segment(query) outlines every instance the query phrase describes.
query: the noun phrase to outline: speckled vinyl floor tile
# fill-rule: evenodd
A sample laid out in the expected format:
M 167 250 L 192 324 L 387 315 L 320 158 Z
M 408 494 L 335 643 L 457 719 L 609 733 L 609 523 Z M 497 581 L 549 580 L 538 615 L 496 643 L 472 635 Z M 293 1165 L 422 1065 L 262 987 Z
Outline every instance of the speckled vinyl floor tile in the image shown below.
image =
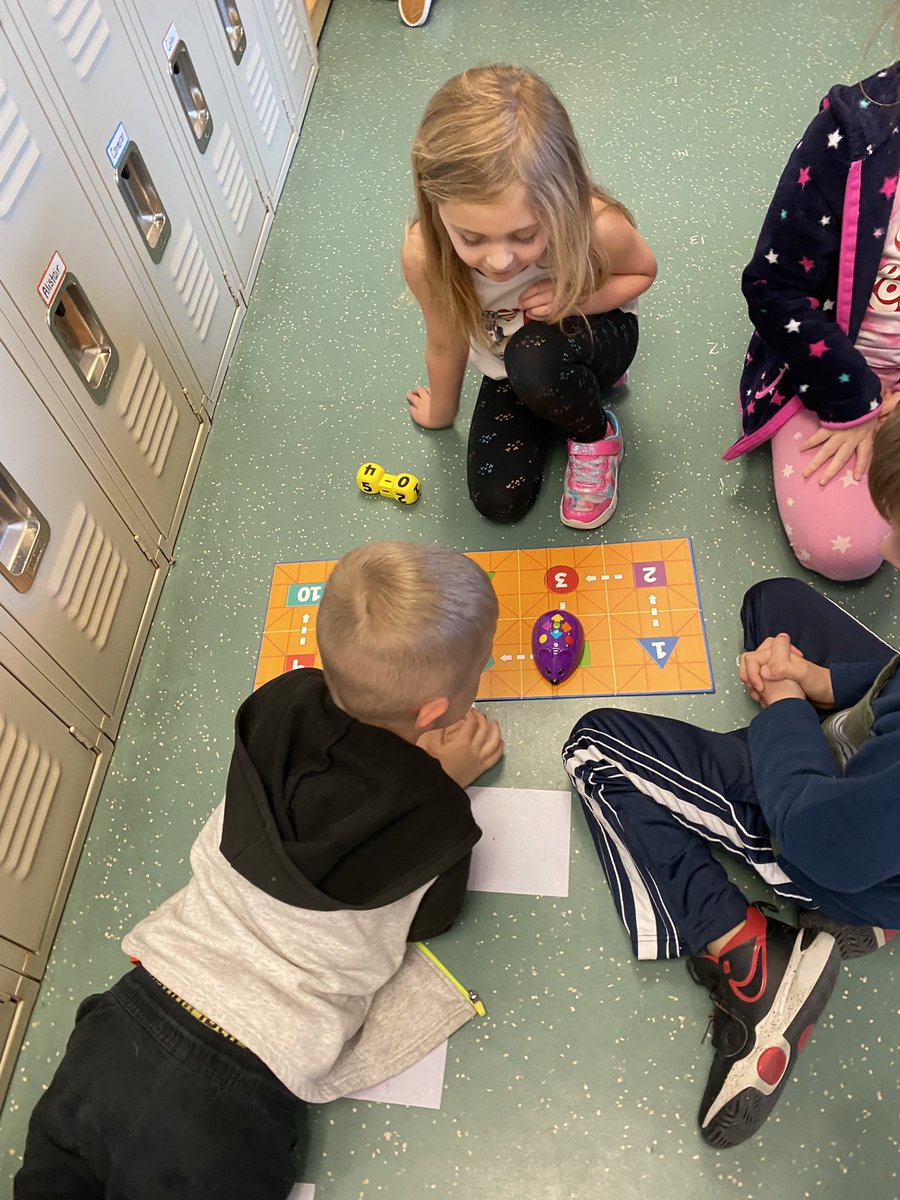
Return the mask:
M 322 40 L 320 74 L 164 591 L 0 1126 L 0 1194 L 9 1196 L 29 1111 L 55 1069 L 80 997 L 106 987 L 126 966 L 118 943 L 124 931 L 187 879 L 190 841 L 222 794 L 235 709 L 250 687 L 273 563 L 333 557 L 369 538 L 440 540 L 471 550 L 569 544 L 579 537 L 557 520 L 563 450 L 553 455 L 537 507 L 516 527 L 492 527 L 474 514 L 465 493 L 465 429 L 477 382 L 467 378 L 462 417 L 454 430 L 427 434 L 410 425 L 403 393 L 423 377 L 421 326 L 404 294 L 397 254 L 411 202 L 407 151 L 420 114 L 434 88 L 465 65 L 495 60 L 527 64 L 546 76 L 566 103 L 596 178 L 629 205 L 660 260 L 660 280 L 642 303 L 642 343 L 618 408 L 626 445 L 619 510 L 602 538 L 617 541 L 692 535 L 717 687 L 716 695 L 651 697 L 621 703 L 726 729 L 747 723 L 754 710 L 737 682 L 738 610 L 745 587 L 768 574 L 802 575 L 776 521 L 767 451 L 727 465 L 718 456 L 737 434 L 736 383 L 749 332 L 738 284 L 781 167 L 828 86 L 890 60 L 885 38 L 865 49 L 883 6 L 878 2 L 669 0 L 437 0 L 423 29 L 405 29 L 389 0 L 335 0 Z M 473 893 L 458 927 L 441 940 L 441 957 L 487 1000 L 488 1015 L 452 1039 L 442 1109 L 436 1112 L 343 1101 L 315 1111 L 303 1177 L 316 1184 L 316 1200 L 472 1200 L 712 1197 L 769 1200 L 899 1196 L 897 950 L 849 964 L 778 1108 L 759 1136 L 731 1153 L 710 1151 L 699 1139 L 694 1117 L 712 1053 L 702 1041 L 709 1004 L 680 963 L 632 962 L 581 816 L 573 810 L 571 893 L 566 900 Z M 564 787 L 559 748 L 585 701 L 490 705 L 503 726 L 508 754 L 484 782 L 504 787 Z M 816 584 L 889 640 L 898 641 L 896 577 L 886 568 L 860 586 Z M 424 497 L 412 509 L 363 497 L 353 485 L 355 470 L 367 458 L 421 477 Z M 766 889 L 740 872 L 753 897 Z

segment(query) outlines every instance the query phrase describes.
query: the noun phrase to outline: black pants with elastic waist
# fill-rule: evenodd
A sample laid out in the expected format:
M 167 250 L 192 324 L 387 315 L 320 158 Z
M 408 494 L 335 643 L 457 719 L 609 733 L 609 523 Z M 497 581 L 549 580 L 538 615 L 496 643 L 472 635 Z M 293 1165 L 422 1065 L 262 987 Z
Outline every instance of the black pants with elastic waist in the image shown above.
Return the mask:
M 105 993 L 91 996 L 80 1005 L 66 1053 L 47 1092 L 37 1104 L 30 1120 L 23 1165 L 14 1182 L 14 1200 L 249 1200 L 286 1200 L 295 1182 L 294 1151 L 307 1106 L 290 1093 L 257 1056 L 202 1024 L 171 999 L 142 967 L 137 967 Z
M 547 450 L 555 430 L 573 440 L 587 442 L 604 438 L 608 422 L 604 404 L 611 386 L 625 373 L 633 358 L 639 341 L 637 316 L 616 310 L 582 319 L 571 317 L 561 327 L 530 321 L 511 336 L 503 354 L 508 379 L 484 378 L 477 398 L 468 437 L 468 489 L 476 509 L 487 518 L 502 523 L 512 523 L 523 516 L 537 497 Z

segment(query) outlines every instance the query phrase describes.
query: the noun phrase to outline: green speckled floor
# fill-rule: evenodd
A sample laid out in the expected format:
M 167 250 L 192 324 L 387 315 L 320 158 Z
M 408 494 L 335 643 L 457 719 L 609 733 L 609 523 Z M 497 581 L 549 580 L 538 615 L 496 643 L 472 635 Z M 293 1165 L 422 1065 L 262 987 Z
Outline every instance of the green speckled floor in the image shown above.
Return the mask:
M 410 201 L 406 153 L 419 115 L 433 88 L 464 65 L 498 59 L 531 65 L 552 82 L 569 108 L 595 175 L 631 207 L 660 260 L 660 280 L 642 304 L 642 344 L 620 412 L 626 444 L 622 499 L 606 541 L 693 534 L 718 693 L 624 702 L 724 729 L 745 723 L 754 711 L 735 681 L 736 615 L 744 588 L 766 574 L 799 573 L 775 518 L 767 454 L 726 466 L 718 455 L 737 433 L 734 390 L 748 331 L 737 284 L 780 168 L 828 85 L 890 60 L 885 39 L 864 57 L 882 0 L 756 0 L 752 5 L 716 0 L 438 0 L 424 30 L 405 30 L 390 0 L 335 0 L 321 43 L 321 72 L 140 671 L 0 1127 L 0 1195 L 8 1196 L 28 1113 L 55 1068 L 79 998 L 117 978 L 125 964 L 117 943 L 127 928 L 185 880 L 190 840 L 220 797 L 229 755 L 233 711 L 250 686 L 273 562 L 335 556 L 366 539 L 386 536 L 445 541 L 467 549 L 572 543 L 557 517 L 563 458 L 557 453 L 536 510 L 516 528 L 492 527 L 476 516 L 464 493 L 464 436 L 476 380 L 467 379 L 463 417 L 456 430 L 427 435 L 409 424 L 403 392 L 422 377 L 422 340 L 415 311 L 405 301 L 396 255 Z M 317 1184 L 316 1200 L 403 1200 L 431 1196 L 471 1200 L 710 1197 L 779 1200 L 824 1197 L 898 1197 L 898 953 L 886 953 L 849 965 L 785 1095 L 760 1137 L 730 1153 L 711 1152 L 698 1138 L 694 1115 L 709 1063 L 706 996 L 689 982 L 684 966 L 632 963 L 580 815 L 574 824 L 571 893 L 567 901 L 473 894 L 457 930 L 440 941 L 442 955 L 487 1001 L 489 1016 L 452 1039 L 441 1112 L 342 1101 L 316 1112 L 304 1178 Z M 564 786 L 558 749 L 585 701 L 496 705 L 508 752 L 490 783 L 543 788 Z M 896 578 L 887 568 L 862 586 L 822 586 L 882 635 L 898 641 Z M 423 500 L 412 509 L 361 497 L 352 481 L 358 464 L 369 457 L 423 478 Z

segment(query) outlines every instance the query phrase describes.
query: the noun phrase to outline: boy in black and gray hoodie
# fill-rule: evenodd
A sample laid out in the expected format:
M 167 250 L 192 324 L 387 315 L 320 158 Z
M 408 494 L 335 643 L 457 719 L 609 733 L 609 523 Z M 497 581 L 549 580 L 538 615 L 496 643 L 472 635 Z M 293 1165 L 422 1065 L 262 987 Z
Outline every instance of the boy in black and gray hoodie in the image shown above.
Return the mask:
M 136 965 L 112 989 L 82 1002 L 64 1059 L 31 1118 L 23 1165 L 15 1181 L 15 1200 L 115 1196 L 124 1200 L 192 1200 L 212 1194 L 219 1200 L 284 1200 L 294 1183 L 294 1149 L 306 1102 L 325 1102 L 392 1077 L 425 1055 L 474 1014 L 473 1001 L 410 942 L 443 933 L 458 915 L 465 895 L 471 849 L 480 836 L 464 789 L 503 753 L 498 726 L 471 708 L 497 623 L 497 601 L 485 573 L 462 554 L 435 546 L 385 542 L 354 550 L 335 565 L 317 613 L 317 638 L 324 669 L 293 671 L 263 686 L 240 707 L 225 796 L 192 846 L 190 883 L 127 934 L 122 944 Z

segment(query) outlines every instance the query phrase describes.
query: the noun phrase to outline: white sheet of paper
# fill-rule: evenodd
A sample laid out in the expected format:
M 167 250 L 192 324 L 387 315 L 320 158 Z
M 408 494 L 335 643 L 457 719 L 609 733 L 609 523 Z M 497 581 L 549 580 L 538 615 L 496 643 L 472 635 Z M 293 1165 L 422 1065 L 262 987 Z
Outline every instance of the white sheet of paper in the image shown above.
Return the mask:
M 439 1110 L 441 1104 L 448 1043 L 444 1042 L 418 1062 L 396 1076 L 370 1088 L 352 1094 L 350 1098 Z
M 287 1199 L 290 1200 L 314 1200 L 315 1192 L 315 1185 L 307 1183 L 297 1183 Z
M 478 891 L 566 897 L 568 895 L 571 815 L 571 794 L 566 791 L 473 787 L 468 789 L 474 817 L 484 834 L 474 848 L 468 886 L 470 890 Z

